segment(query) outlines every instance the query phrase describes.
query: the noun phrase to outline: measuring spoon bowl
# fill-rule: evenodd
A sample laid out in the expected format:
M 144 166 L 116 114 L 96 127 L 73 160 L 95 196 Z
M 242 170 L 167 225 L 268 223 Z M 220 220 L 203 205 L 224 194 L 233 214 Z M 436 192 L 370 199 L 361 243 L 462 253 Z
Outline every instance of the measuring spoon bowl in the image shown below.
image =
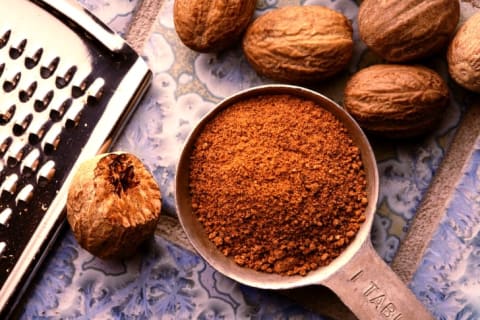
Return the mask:
M 226 276 L 245 285 L 265 289 L 288 289 L 317 284 L 329 287 L 359 319 L 384 319 L 405 320 L 416 319 L 423 320 L 432 319 L 430 314 L 407 287 L 378 255 L 371 245 L 370 232 L 376 210 L 379 188 L 378 171 L 374 154 L 367 138 L 354 119 L 342 108 L 332 100 L 314 91 L 302 87 L 287 85 L 264 85 L 242 91 L 223 100 L 200 121 L 187 138 L 178 162 L 175 181 L 176 185 L 175 195 L 177 211 L 180 222 L 190 242 L 202 257 L 215 269 Z M 193 214 L 189 182 L 190 156 L 196 139 L 206 124 L 214 118 L 218 113 L 239 101 L 262 95 L 271 95 L 273 94 L 286 94 L 311 100 L 334 115 L 342 122 L 349 132 L 355 145 L 360 149 L 362 161 L 366 172 L 368 203 L 365 213 L 366 219 L 354 239 L 342 253 L 329 264 L 310 272 L 305 276 L 286 276 L 273 273 L 265 273 L 237 265 L 232 259 L 224 256 L 209 239 L 201 224 Z

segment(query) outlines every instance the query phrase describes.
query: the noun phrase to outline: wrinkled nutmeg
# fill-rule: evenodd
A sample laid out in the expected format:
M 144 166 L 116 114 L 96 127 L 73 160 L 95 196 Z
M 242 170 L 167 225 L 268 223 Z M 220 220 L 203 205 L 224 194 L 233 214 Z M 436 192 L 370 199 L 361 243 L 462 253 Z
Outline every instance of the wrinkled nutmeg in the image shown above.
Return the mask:
M 364 0 L 360 6 L 358 16 L 359 31 L 361 38 L 370 49 L 385 59 L 392 62 L 404 62 L 422 58 L 437 52 L 446 47 L 458 24 L 460 13 L 460 8 L 458 0 Z
M 173 14 L 175 29 L 181 41 L 188 47 L 193 50 L 200 52 L 217 52 L 235 45 L 247 27 L 253 15 L 257 1 L 255 0 L 230 0 L 226 1 L 210 0 L 175 0 Z
M 374 65 L 357 72 L 347 83 L 344 94 L 344 105 L 346 109 L 357 121 L 362 128 L 371 133 L 393 138 L 402 138 L 411 137 L 423 134 L 434 128 L 442 117 L 449 101 L 449 91 L 446 84 L 439 74 L 434 71 L 422 66 L 392 65 Z
M 257 18 L 248 28 L 243 39 L 243 50 L 247 59 L 257 73 L 277 81 L 292 83 L 312 83 L 333 76 L 345 68 L 351 59 L 353 51 L 352 27 L 348 19 L 342 14 L 326 7 L 315 5 L 308 6 L 290 6 L 272 10 Z
M 94 255 L 104 259 L 115 258 L 124 258 L 132 255 L 141 243 L 153 235 L 160 215 L 161 203 L 161 196 L 159 188 L 154 178 L 138 158 L 131 154 L 119 152 L 99 155 L 82 163 L 75 174 L 69 189 L 67 201 L 67 219 L 77 240 L 82 247 Z
M 466 21 L 457 32 L 450 45 L 447 55 L 448 65 L 450 74 L 455 81 L 463 87 L 472 91 L 480 93 L 480 13 L 477 13 Z

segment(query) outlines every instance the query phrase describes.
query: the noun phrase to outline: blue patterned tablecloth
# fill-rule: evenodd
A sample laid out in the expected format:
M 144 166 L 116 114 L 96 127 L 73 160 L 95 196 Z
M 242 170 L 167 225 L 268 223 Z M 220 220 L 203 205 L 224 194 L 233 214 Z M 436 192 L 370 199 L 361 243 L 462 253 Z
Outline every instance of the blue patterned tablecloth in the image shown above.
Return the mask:
M 134 257 L 125 261 L 107 262 L 96 258 L 80 248 L 70 231 L 65 230 L 25 297 L 21 312 L 22 319 L 55 319 L 59 318 L 100 319 L 324 319 L 279 294 L 243 286 L 217 273 L 197 255 L 178 243 L 170 241 L 160 232 Z M 150 37 L 142 53 L 154 74 L 152 87 L 113 148 L 131 152 L 139 156 L 152 172 L 160 185 L 163 196 L 163 214 L 175 217 L 173 181 L 176 163 L 185 138 L 197 121 L 221 99 L 242 89 L 270 82 L 255 73 L 244 58 L 240 46 L 219 54 L 198 54 L 183 46 L 176 36 L 173 24 L 173 0 L 164 0 Z M 410 287 L 416 295 L 438 319 L 480 319 L 480 219 L 478 215 L 480 204 L 480 142 L 478 142 L 439 229 Z M 379 205 L 372 233 L 372 239 L 377 251 L 387 262 L 391 261 L 408 230 L 419 204 L 443 158 L 469 102 L 470 96 L 449 81 L 452 96 L 451 103 L 440 127 L 429 136 L 413 141 L 391 141 L 371 140 L 376 154 L 381 179 Z M 324 5 L 344 13 L 352 22 L 355 29 L 355 55 L 347 71 L 333 80 L 313 88 L 341 103 L 344 85 L 350 74 L 363 67 L 380 61 L 361 44 L 356 26 L 357 2 L 350 0 L 258 0 L 256 16 L 272 8 L 289 4 Z M 85 6 L 117 32 L 124 35 L 139 0 L 79 0 Z M 439 57 L 427 62 L 428 66 L 437 70 L 448 80 L 445 61 Z M 462 20 L 477 10 L 472 2 L 462 2 Z

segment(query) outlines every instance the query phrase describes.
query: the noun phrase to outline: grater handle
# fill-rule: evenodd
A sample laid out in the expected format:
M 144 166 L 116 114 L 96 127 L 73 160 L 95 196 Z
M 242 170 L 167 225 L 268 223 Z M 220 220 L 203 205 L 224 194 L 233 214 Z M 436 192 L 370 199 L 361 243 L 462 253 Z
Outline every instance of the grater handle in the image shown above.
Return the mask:
M 125 41 L 117 34 L 112 31 L 101 21 L 90 13 L 89 11 L 78 4 L 70 0 L 66 1 L 52 0 L 29 0 L 50 10 L 55 16 L 65 18 L 79 27 L 93 38 L 97 40 L 107 49 L 113 52 L 119 51 L 125 46 Z

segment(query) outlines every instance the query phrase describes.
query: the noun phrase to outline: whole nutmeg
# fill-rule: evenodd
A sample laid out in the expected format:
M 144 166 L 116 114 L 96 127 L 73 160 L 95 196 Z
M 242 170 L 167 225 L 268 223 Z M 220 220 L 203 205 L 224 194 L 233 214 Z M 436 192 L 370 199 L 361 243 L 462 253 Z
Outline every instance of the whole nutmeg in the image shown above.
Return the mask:
M 393 62 L 405 62 L 426 57 L 446 47 L 458 24 L 460 12 L 459 0 L 364 0 L 360 6 L 358 14 L 358 22 L 360 37 L 371 50 L 386 60 Z
M 255 0 L 230 0 L 226 1 L 212 0 L 175 0 L 173 11 L 173 18 L 176 31 L 181 41 L 189 48 L 199 52 L 215 52 L 220 51 L 236 44 L 239 39 L 247 27 L 253 15 L 257 1 Z
M 70 185 L 67 200 L 67 219 L 77 240 L 82 247 L 94 255 L 104 259 L 117 258 L 124 258 L 132 255 L 141 243 L 153 235 L 160 215 L 161 203 L 161 195 L 158 185 L 150 173 L 138 158 L 129 153 L 120 152 L 99 155 L 82 163 L 76 172 Z
M 468 19 L 459 29 L 451 42 L 447 53 L 447 57 L 449 72 L 452 78 L 460 85 L 467 89 L 480 93 L 480 13 L 477 13 Z
M 393 138 L 413 137 L 427 132 L 436 126 L 449 102 L 449 92 L 446 84 L 439 74 L 434 71 L 422 66 L 391 65 L 381 64 L 368 67 L 355 74 L 347 83 L 344 94 L 344 105 L 346 109 L 357 121 L 362 128 L 371 133 Z
M 293 83 L 309 83 L 332 76 L 346 67 L 352 56 L 353 49 L 352 30 L 350 22 L 343 14 L 322 6 L 289 6 L 270 11 L 256 19 L 248 28 L 243 39 L 243 49 L 247 59 L 257 73 L 277 81 Z

